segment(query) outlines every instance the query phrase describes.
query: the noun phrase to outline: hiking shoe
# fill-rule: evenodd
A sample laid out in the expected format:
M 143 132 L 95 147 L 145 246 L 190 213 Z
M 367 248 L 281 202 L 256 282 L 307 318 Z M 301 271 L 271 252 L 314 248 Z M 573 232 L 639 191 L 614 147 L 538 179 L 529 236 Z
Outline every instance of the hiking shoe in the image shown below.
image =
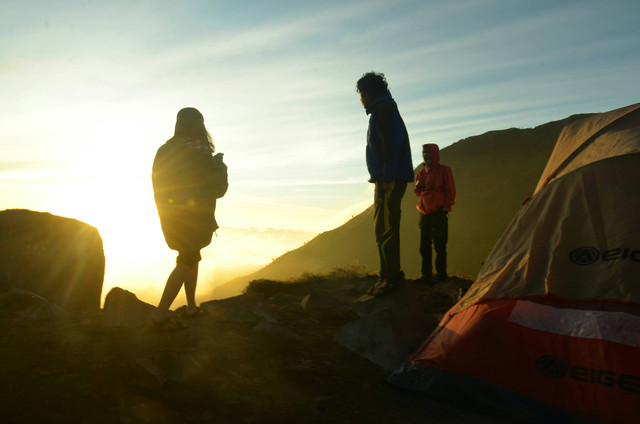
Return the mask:
M 416 283 L 423 284 L 432 284 L 433 282 L 432 278 L 431 278 L 427 276 L 422 276 L 414 281 L 418 282 Z
M 373 293 L 374 296 L 380 296 L 384 295 L 388 293 L 401 284 L 397 281 L 394 281 L 386 279 L 385 280 L 381 280 L 382 282 L 375 289 Z
M 364 293 L 367 295 L 375 295 L 376 290 L 384 284 L 386 284 L 384 279 L 380 278 Z

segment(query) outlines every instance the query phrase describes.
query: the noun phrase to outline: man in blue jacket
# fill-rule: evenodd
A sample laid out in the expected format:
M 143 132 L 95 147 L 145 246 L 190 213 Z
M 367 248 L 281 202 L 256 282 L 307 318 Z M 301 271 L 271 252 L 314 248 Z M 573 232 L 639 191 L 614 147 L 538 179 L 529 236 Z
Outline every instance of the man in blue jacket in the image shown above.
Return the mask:
M 380 257 L 380 277 L 374 286 L 369 289 L 368 293 L 376 296 L 384 294 L 404 281 L 404 274 L 401 269 L 399 231 L 401 211 L 401 202 L 408 182 L 413 182 L 414 176 L 408 133 L 397 106 L 390 93 L 384 74 L 371 72 L 363 75 L 357 82 L 357 90 L 360 94 L 362 104 L 370 118 L 367 135 L 366 158 L 371 183 L 375 183 L 374 208 L 374 222 L 377 245 Z

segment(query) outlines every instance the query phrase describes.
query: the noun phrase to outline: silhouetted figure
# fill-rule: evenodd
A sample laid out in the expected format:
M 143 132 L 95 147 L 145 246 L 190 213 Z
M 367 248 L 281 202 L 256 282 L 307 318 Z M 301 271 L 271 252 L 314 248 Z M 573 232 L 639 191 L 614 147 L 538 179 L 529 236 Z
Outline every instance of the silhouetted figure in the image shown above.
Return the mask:
M 414 175 L 408 133 L 397 106 L 388 89 L 384 74 L 371 72 L 363 75 L 357 82 L 357 90 L 360 94 L 362 104 L 370 118 L 367 135 L 366 158 L 371 183 L 375 183 L 374 208 L 374 222 L 376 241 L 380 258 L 380 272 L 379 279 L 374 286 L 369 289 L 368 294 L 382 295 L 404 281 L 404 274 L 401 269 L 399 232 L 401 209 L 401 200 L 406 190 L 407 183 L 413 181 Z
M 422 258 L 422 264 L 421 268 L 422 276 L 419 281 L 429 284 L 432 280 L 432 243 L 436 253 L 436 258 L 435 262 L 437 275 L 435 280 L 439 282 L 447 280 L 447 261 L 446 246 L 448 239 L 448 212 L 452 209 L 456 194 L 454 178 L 450 168 L 440 163 L 439 147 L 435 144 L 423 144 L 422 153 L 425 167 L 416 174 L 414 193 L 421 198 L 416 206 L 420 213 L 420 251 Z
M 195 302 L 195 295 L 198 273 L 198 265 L 201 259 L 200 250 L 210 244 L 214 232 L 218 227 L 215 217 L 216 199 L 223 196 L 228 186 L 227 181 L 226 167 L 222 161 L 222 153 L 213 157 L 214 146 L 210 135 L 205 127 L 203 115 L 196 108 L 184 108 L 178 112 L 174 136 L 158 149 L 153 165 L 152 176 L 154 195 L 164 237 L 169 248 L 178 252 L 176 266 L 170 275 L 158 306 L 152 317 L 155 324 L 168 324 L 167 314 L 172 303 L 184 284 L 187 303 L 186 316 L 196 316 L 200 311 Z

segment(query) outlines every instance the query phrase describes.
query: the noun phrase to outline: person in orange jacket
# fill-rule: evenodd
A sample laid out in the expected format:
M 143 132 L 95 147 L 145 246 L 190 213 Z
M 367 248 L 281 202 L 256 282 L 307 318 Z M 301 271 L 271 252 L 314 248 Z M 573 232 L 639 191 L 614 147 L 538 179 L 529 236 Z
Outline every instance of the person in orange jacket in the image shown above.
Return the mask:
M 448 214 L 451 210 L 456 196 L 455 184 L 451 168 L 440 163 L 439 147 L 435 144 L 423 144 L 422 156 L 425 166 L 416 174 L 414 192 L 420 198 L 416 208 L 421 212 L 419 225 L 420 229 L 420 251 L 422 258 L 421 272 L 423 276 L 418 280 L 429 284 L 432 280 L 432 243 L 436 253 L 435 265 L 436 273 L 435 281 L 440 282 L 447 280 L 447 259 L 446 246 L 448 239 Z

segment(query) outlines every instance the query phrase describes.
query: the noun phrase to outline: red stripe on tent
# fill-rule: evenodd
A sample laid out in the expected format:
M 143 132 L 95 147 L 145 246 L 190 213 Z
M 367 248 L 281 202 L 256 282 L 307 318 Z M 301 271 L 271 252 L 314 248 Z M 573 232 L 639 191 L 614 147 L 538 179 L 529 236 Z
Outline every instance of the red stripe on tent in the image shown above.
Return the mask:
M 454 315 L 436 331 L 432 337 L 410 359 L 410 364 L 435 367 L 488 382 L 564 410 L 606 422 L 625 423 L 637 423 L 638 405 L 640 401 L 640 348 L 606 340 L 580 337 L 535 329 L 508 320 L 519 301 L 515 299 L 503 299 L 470 306 Z

